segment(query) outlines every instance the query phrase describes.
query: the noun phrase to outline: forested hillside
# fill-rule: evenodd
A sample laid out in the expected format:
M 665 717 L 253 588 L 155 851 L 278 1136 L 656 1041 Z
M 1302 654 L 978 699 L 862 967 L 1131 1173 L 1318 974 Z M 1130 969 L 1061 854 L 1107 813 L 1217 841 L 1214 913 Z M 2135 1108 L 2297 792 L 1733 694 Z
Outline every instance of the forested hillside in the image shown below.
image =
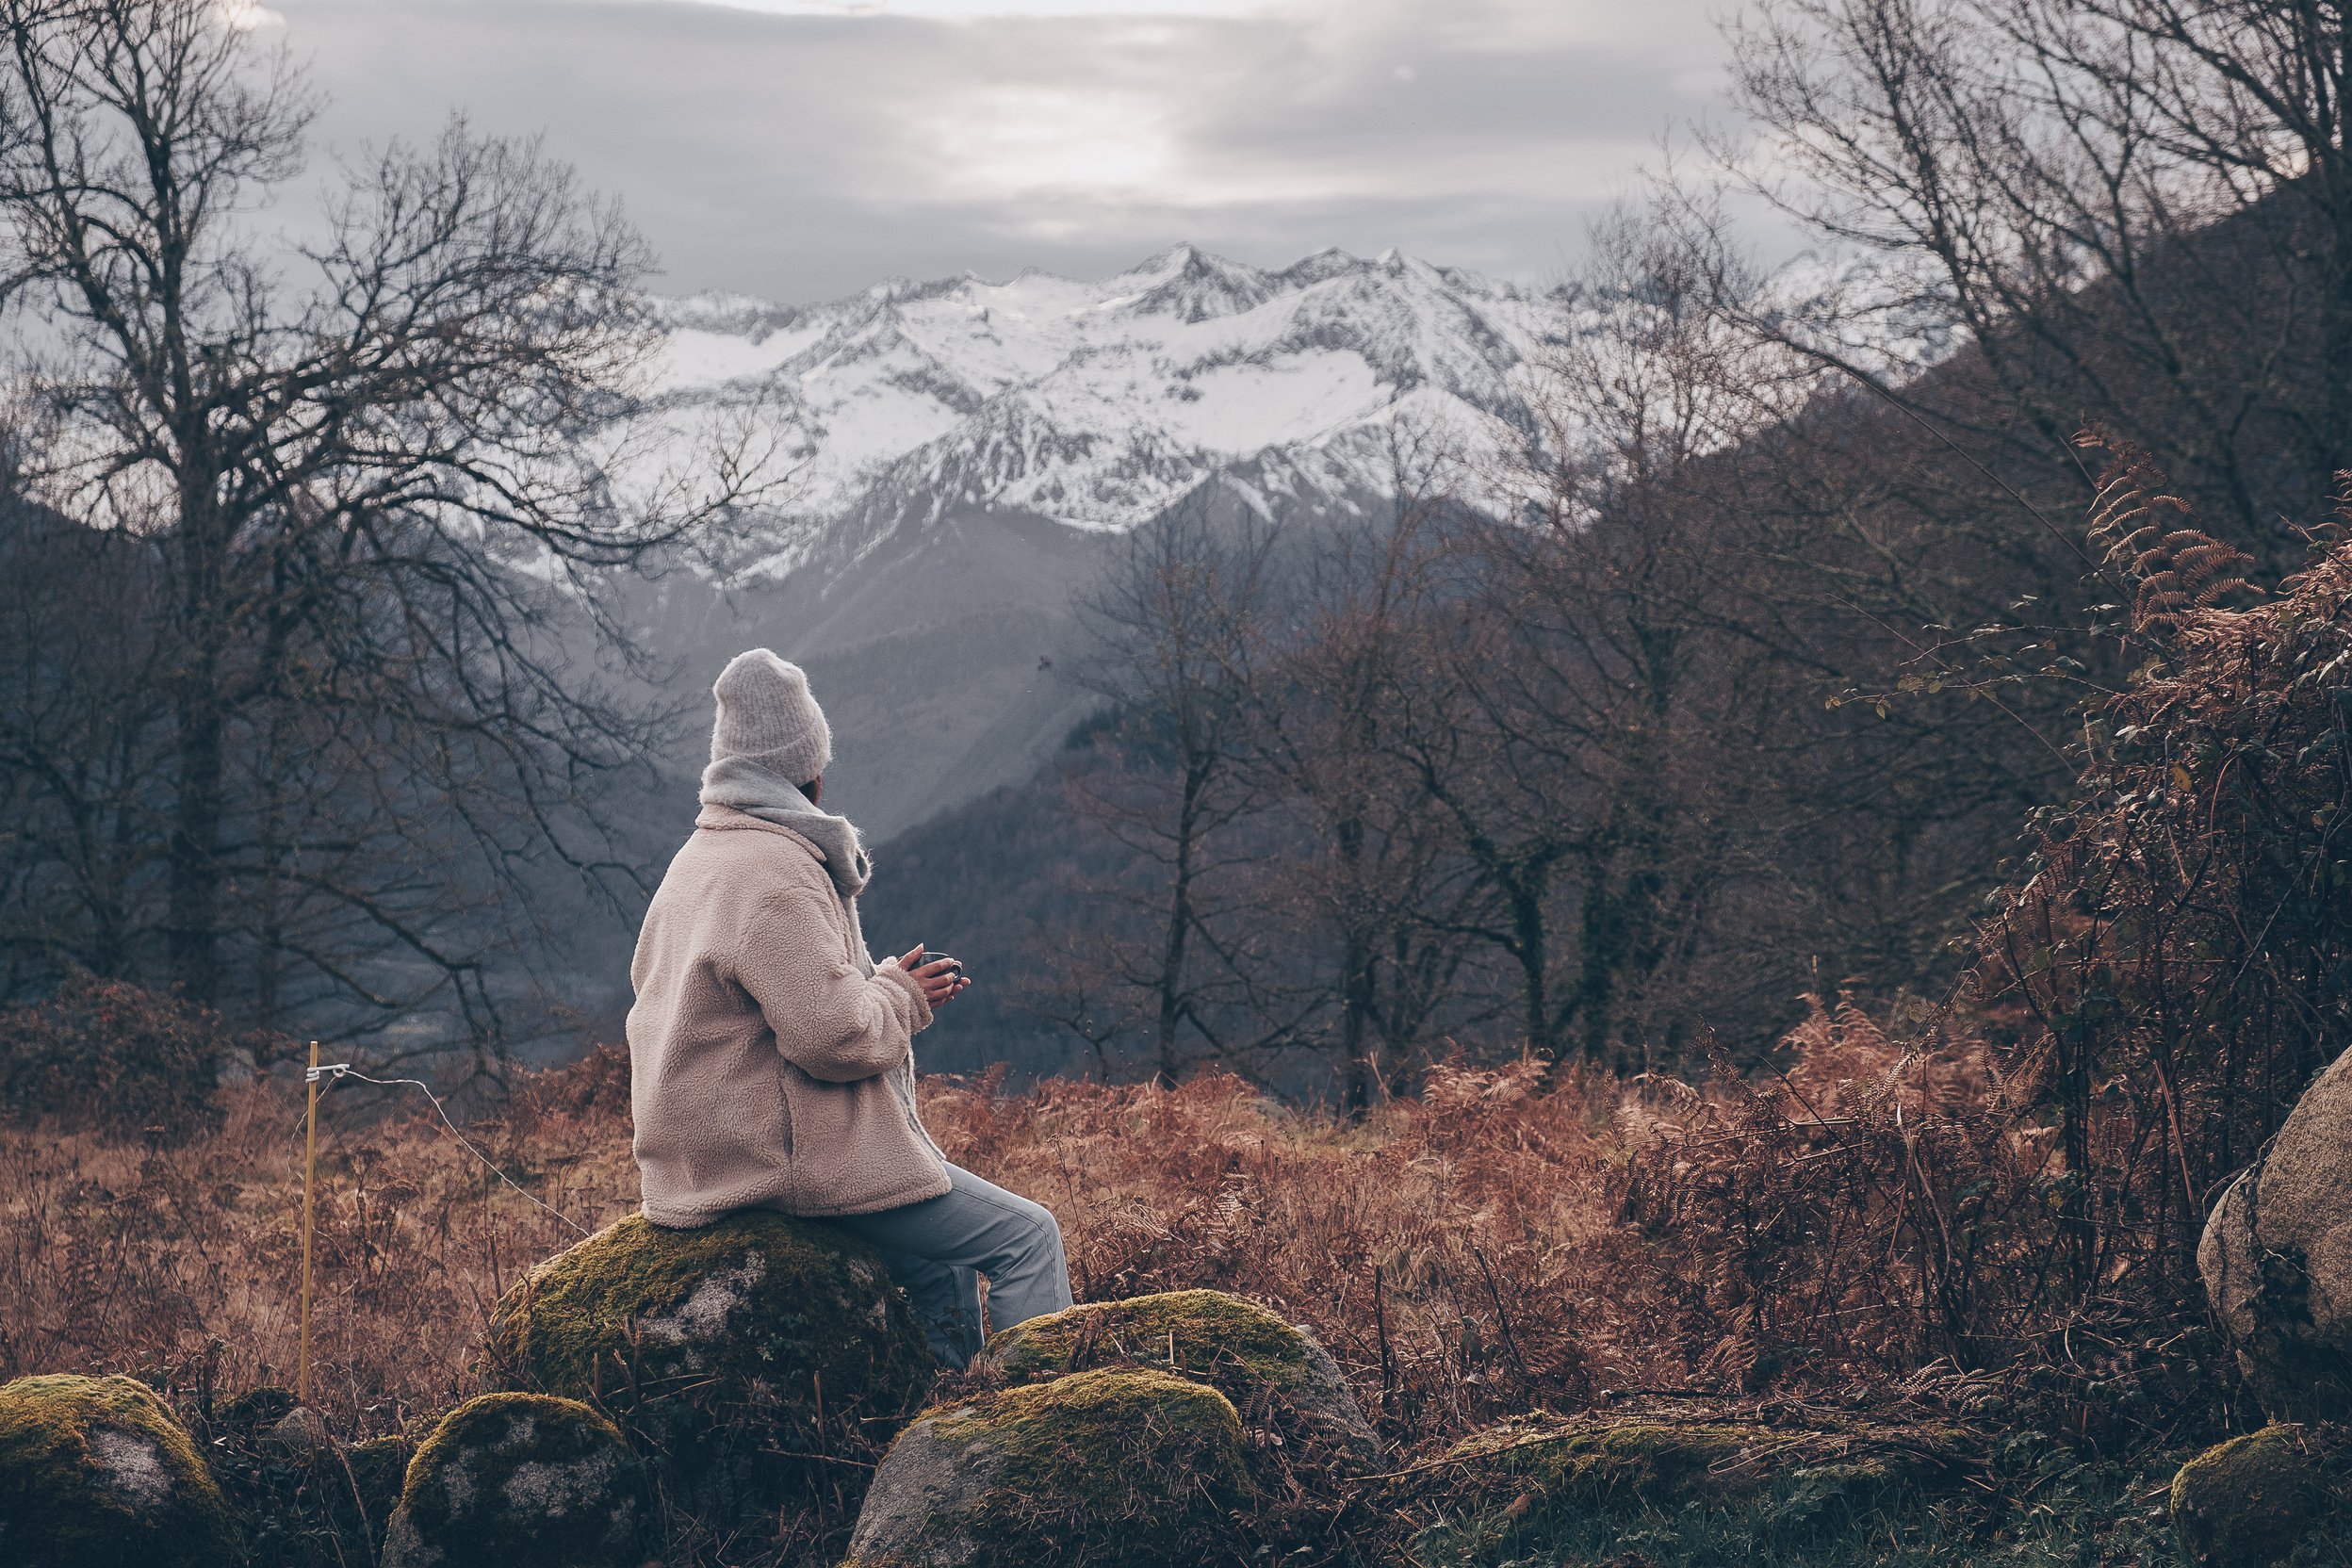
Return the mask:
M 1033 785 L 923 831 L 920 858 L 957 837 L 954 895 L 883 884 L 880 906 L 1014 970 L 1029 1006 L 1123 1070 L 1175 1077 L 1203 1062 L 1366 1101 L 1452 1052 L 1681 1070 L 1719 1043 L 1748 1062 L 1798 1018 L 1802 992 L 1838 987 L 1906 1019 L 1950 1005 L 1987 896 L 2032 853 L 2020 825 L 2099 770 L 2115 733 L 2103 704 L 2150 655 L 2126 623 L 2134 592 L 2110 532 L 2082 530 L 2115 451 L 2140 462 L 2261 587 L 2298 568 L 2330 513 L 2347 454 L 2344 284 L 2352 259 L 2342 139 L 2300 44 L 2330 25 L 2298 12 L 2244 24 L 2139 6 L 1878 8 L 1807 1 L 1753 8 L 1739 24 L 1739 99 L 1777 149 L 1768 177 L 1725 143 L 1720 183 L 1673 186 L 1606 228 L 1563 297 L 1613 324 L 1605 335 L 1557 335 L 1530 362 L 1515 455 L 1471 464 L 1442 449 L 1403 451 L 1394 500 L 1356 520 L 1298 527 L 1209 498 L 1138 531 L 1089 601 L 1094 680 L 1116 707 Z M 1722 204 L 1745 190 L 1868 265 L 1758 270 Z M 979 858 L 1060 817 L 1069 864 L 1051 876 Z M 970 1028 L 1021 1066 L 1053 1059 L 1030 1028 L 974 1018 Z

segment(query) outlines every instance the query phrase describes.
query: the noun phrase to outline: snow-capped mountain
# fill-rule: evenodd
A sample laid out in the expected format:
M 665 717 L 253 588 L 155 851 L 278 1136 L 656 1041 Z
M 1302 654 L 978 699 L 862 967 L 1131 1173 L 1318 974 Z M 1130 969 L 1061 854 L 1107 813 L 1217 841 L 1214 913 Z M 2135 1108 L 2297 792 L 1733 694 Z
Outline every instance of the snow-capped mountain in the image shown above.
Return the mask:
M 1027 779 L 1097 699 L 1068 677 L 1082 642 L 1073 610 L 1119 536 L 1209 484 L 1269 514 L 1364 506 L 1394 491 L 1397 448 L 1478 449 L 1524 421 L 1527 371 L 1560 302 L 1391 253 L 1366 260 L 1331 250 L 1267 272 L 1180 246 L 1118 275 L 1087 284 L 1032 271 L 1000 284 L 970 276 L 920 284 L 893 280 L 846 299 L 797 308 L 734 295 L 656 302 L 667 335 L 657 373 L 670 429 L 689 433 L 705 420 L 776 432 L 791 476 L 776 505 L 748 526 L 726 585 L 675 576 L 646 611 L 649 634 L 677 657 L 683 679 L 707 679 L 738 648 L 764 644 L 808 666 L 837 736 L 828 792 L 876 841 L 995 787 Z
M 1328 250 L 1279 271 L 1263 271 L 1180 245 L 1129 270 L 1088 284 L 1032 271 L 1000 284 L 968 276 L 920 284 L 893 280 L 844 300 L 794 309 L 738 296 L 701 296 L 662 303 L 669 334 L 660 382 L 674 408 L 755 409 L 782 428 L 793 480 L 760 544 L 754 570 L 777 576 L 837 549 L 853 556 L 900 527 L 934 525 L 960 509 L 1021 512 L 1082 531 L 1124 531 L 1144 522 L 1214 474 L 1252 459 L 1278 482 L 1331 493 L 1387 486 L 1388 427 L 1399 421 L 1474 441 L 1521 415 L 1521 369 L 1558 305 L 1512 287 L 1390 253 L 1368 260 Z

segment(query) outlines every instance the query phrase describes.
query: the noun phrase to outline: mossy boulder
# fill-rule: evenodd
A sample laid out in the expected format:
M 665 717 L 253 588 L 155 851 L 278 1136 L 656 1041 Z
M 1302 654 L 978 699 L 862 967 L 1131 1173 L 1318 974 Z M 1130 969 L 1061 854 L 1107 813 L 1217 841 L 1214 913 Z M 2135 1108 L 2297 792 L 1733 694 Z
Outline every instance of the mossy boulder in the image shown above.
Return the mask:
M 412 1458 L 384 1544 L 383 1568 L 633 1568 L 640 1562 L 648 1516 L 642 1475 L 618 1428 L 579 1401 L 508 1392 L 476 1397 L 448 1414 Z
M 226 1396 L 213 1403 L 211 1420 L 214 1426 L 243 1431 L 261 1431 L 273 1427 L 295 1411 L 299 1402 L 294 1391 L 274 1385 L 265 1385 Z
M 189 1436 L 150 1391 L 131 1379 L 44 1375 L 0 1385 L 0 1561 L 92 1568 L 225 1568 L 239 1553 L 236 1532 L 218 1488 Z
M 853 1536 L 847 1568 L 1184 1568 L 1226 1559 L 1241 1549 L 1236 1513 L 1250 1494 L 1240 1419 L 1231 1401 L 1212 1387 L 1156 1371 L 1102 1369 L 1009 1389 L 924 1413 L 898 1436 L 874 1479 Z
M 2328 1504 L 2329 1494 L 2320 1445 L 2309 1429 L 2286 1423 L 2216 1446 L 2180 1468 L 2170 1491 L 2170 1519 L 2182 1555 L 2189 1562 L 2219 1568 L 2261 1568 L 2287 1558 L 2309 1534 Z
M 492 1319 L 489 1363 L 498 1385 L 583 1400 L 612 1416 L 658 1468 L 672 1496 L 713 1519 L 754 1520 L 802 1506 L 815 1489 L 833 1486 L 873 1459 L 875 1449 L 919 1404 L 934 1375 L 926 1342 L 877 1254 L 862 1243 L 821 1225 L 755 1211 L 692 1231 L 663 1229 L 633 1216 L 537 1266 L 498 1303 Z
M 2352 1422 L 2352 1052 L 2345 1053 L 2305 1092 L 2261 1159 L 2230 1184 L 2207 1222 L 2197 1259 L 2214 1315 L 2231 1340 L 2241 1368 L 2265 1411 L 2276 1420 Z
M 1377 1453 L 1377 1440 L 1336 1364 L 1309 1331 L 1286 1323 L 1268 1307 L 1245 1298 L 1213 1290 L 1197 1289 L 1078 1306 L 1002 1331 L 992 1337 L 976 1369 L 1014 1384 L 1032 1383 L 1099 1367 L 1159 1369 L 1215 1387 L 1233 1404 L 1255 1448 L 1279 1447 L 1292 1465 L 1358 1470 L 1368 1467 Z
M 269 1429 L 270 1440 L 286 1448 L 306 1453 L 333 1453 L 337 1446 L 332 1429 L 322 1413 L 308 1406 L 298 1406 Z
M 1598 1513 L 1693 1511 L 1739 1514 L 1756 1534 L 1801 1539 L 1845 1523 L 1863 1511 L 1935 1491 L 1965 1463 L 1972 1445 L 1959 1429 L 1925 1425 L 1876 1426 L 1864 1423 L 1780 1426 L 1738 1419 L 1674 1420 L 1657 1417 L 1558 1416 L 1537 1413 L 1477 1431 L 1432 1459 L 1409 1467 L 1390 1485 L 1387 1513 L 1410 1524 L 1438 1556 L 1460 1552 L 1466 1543 L 1527 1544 Z
M 384 1532 L 404 1488 L 406 1473 L 418 1446 L 404 1436 L 396 1434 L 367 1440 L 351 1446 L 342 1457 L 350 1471 L 350 1483 L 371 1533 L 379 1536 Z

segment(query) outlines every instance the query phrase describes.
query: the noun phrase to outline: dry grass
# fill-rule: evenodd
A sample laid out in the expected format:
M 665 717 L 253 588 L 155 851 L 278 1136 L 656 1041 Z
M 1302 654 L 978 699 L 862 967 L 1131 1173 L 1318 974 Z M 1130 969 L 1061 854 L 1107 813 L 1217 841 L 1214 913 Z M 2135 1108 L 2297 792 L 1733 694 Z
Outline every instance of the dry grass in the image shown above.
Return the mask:
M 136 1372 L 202 1403 L 215 1393 L 295 1381 L 299 1305 L 302 1086 L 277 1079 L 229 1090 L 220 1129 L 172 1149 L 52 1129 L 0 1132 L 0 1378 L 53 1371 Z M 354 1435 L 377 1435 L 478 1391 L 471 1364 L 491 1305 L 518 1271 L 574 1239 L 566 1227 L 491 1180 L 427 1118 L 384 1115 L 384 1104 L 338 1088 L 322 1102 L 314 1341 L 316 1400 Z M 625 1123 L 598 1105 L 522 1115 L 474 1131 L 508 1171 L 553 1206 L 593 1229 L 635 1206 Z
M 1595 1388 L 1652 1381 L 1665 1372 L 1646 1332 L 1657 1305 L 1626 1265 L 1614 1173 L 1624 1163 L 1613 1093 L 1536 1092 L 1533 1068 L 1490 1072 L 1439 1069 L 1419 1100 L 1389 1103 L 1359 1127 L 1271 1105 L 1234 1078 L 1204 1077 L 1169 1090 L 1058 1083 L 1017 1098 L 996 1097 L 986 1085 L 934 1086 L 929 1111 L 944 1148 L 963 1164 L 1047 1203 L 1064 1221 L 1077 1292 L 1093 1299 L 1202 1285 L 1247 1294 L 1314 1328 L 1353 1379 L 1364 1405 L 1389 1435 L 1404 1440 L 1460 1429 L 1504 1412 L 1584 1404 Z
M 953 1157 L 1052 1206 L 1064 1221 L 1079 1291 L 1090 1298 L 1202 1284 L 1250 1293 L 1317 1329 L 1392 1434 L 1406 1439 L 1538 1404 L 1579 1404 L 1593 1386 L 1647 1382 L 1668 1374 L 1643 1333 L 1655 1308 L 1627 1280 L 1610 1171 L 1625 1154 L 1610 1095 L 1533 1092 L 1529 1072 L 1438 1072 L 1421 1102 L 1397 1102 L 1357 1127 L 1267 1104 L 1233 1079 L 1206 1078 L 1172 1090 L 1064 1084 L 1008 1097 L 988 1083 L 929 1080 L 926 1115 Z M 170 1150 L 57 1129 L 0 1131 L 0 1377 L 57 1370 L 139 1371 L 190 1397 L 292 1380 L 296 1355 L 301 1088 L 274 1080 L 233 1090 L 219 1130 Z M 337 1088 L 322 1112 L 316 1316 L 317 1400 L 352 1433 L 378 1432 L 447 1407 L 476 1387 L 472 1362 L 490 1306 L 519 1271 L 573 1239 L 563 1224 L 493 1181 L 428 1118 Z M 610 1054 L 528 1086 L 506 1116 L 469 1130 L 502 1167 L 544 1201 L 593 1229 L 631 1210 L 635 1197 L 620 1064 Z
M 926 1080 L 925 1115 L 951 1157 L 1054 1210 L 1084 1299 L 1205 1285 L 1247 1294 L 1312 1327 L 1331 1349 L 1387 1438 L 1409 1447 L 1536 1407 L 1572 1411 L 1625 1391 L 1754 1394 L 1897 1378 L 1940 1355 L 1996 1362 L 2033 1354 L 2053 1156 L 2002 1100 L 1977 1044 L 1898 1045 L 1851 1008 L 1818 1010 L 1789 1043 L 1785 1072 L 1753 1083 L 1571 1081 L 1541 1093 L 1535 1067 L 1440 1067 L 1418 1097 L 1383 1105 L 1358 1125 L 1269 1102 L 1235 1079 L 1205 1076 L 1172 1089 L 1059 1082 L 1010 1096 L 990 1081 Z M 235 1090 L 218 1129 L 172 1149 L 53 1130 L 0 1132 L 0 1377 L 61 1370 L 135 1371 L 201 1409 L 218 1392 L 292 1380 L 296 1351 L 301 1086 L 279 1079 Z M 368 1102 L 339 1087 L 321 1119 L 315 1399 L 351 1435 L 373 1435 L 445 1409 L 478 1388 L 474 1360 L 490 1307 L 523 1269 L 575 1239 L 563 1223 L 496 1182 L 408 1101 Z M 586 1228 L 609 1223 L 634 1207 L 624 1055 L 604 1050 L 575 1068 L 526 1081 L 502 1116 L 468 1129 L 517 1183 Z

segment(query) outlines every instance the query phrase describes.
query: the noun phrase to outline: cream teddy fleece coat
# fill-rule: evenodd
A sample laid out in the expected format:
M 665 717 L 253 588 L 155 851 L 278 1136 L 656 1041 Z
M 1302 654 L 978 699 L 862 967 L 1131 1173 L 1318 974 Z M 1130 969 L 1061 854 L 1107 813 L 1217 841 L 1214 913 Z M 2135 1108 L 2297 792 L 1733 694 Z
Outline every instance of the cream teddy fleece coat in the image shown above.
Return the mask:
M 789 828 L 725 806 L 708 806 L 665 875 L 645 916 L 631 969 L 636 1000 L 628 1019 L 636 1148 L 645 1217 L 661 1226 L 698 1227 L 732 1210 L 761 1206 L 808 1217 L 867 1213 L 933 1198 L 950 1190 L 944 1161 L 916 1116 L 910 1038 L 931 1021 L 919 983 L 890 961 L 867 972 L 858 935 L 813 842 Z

